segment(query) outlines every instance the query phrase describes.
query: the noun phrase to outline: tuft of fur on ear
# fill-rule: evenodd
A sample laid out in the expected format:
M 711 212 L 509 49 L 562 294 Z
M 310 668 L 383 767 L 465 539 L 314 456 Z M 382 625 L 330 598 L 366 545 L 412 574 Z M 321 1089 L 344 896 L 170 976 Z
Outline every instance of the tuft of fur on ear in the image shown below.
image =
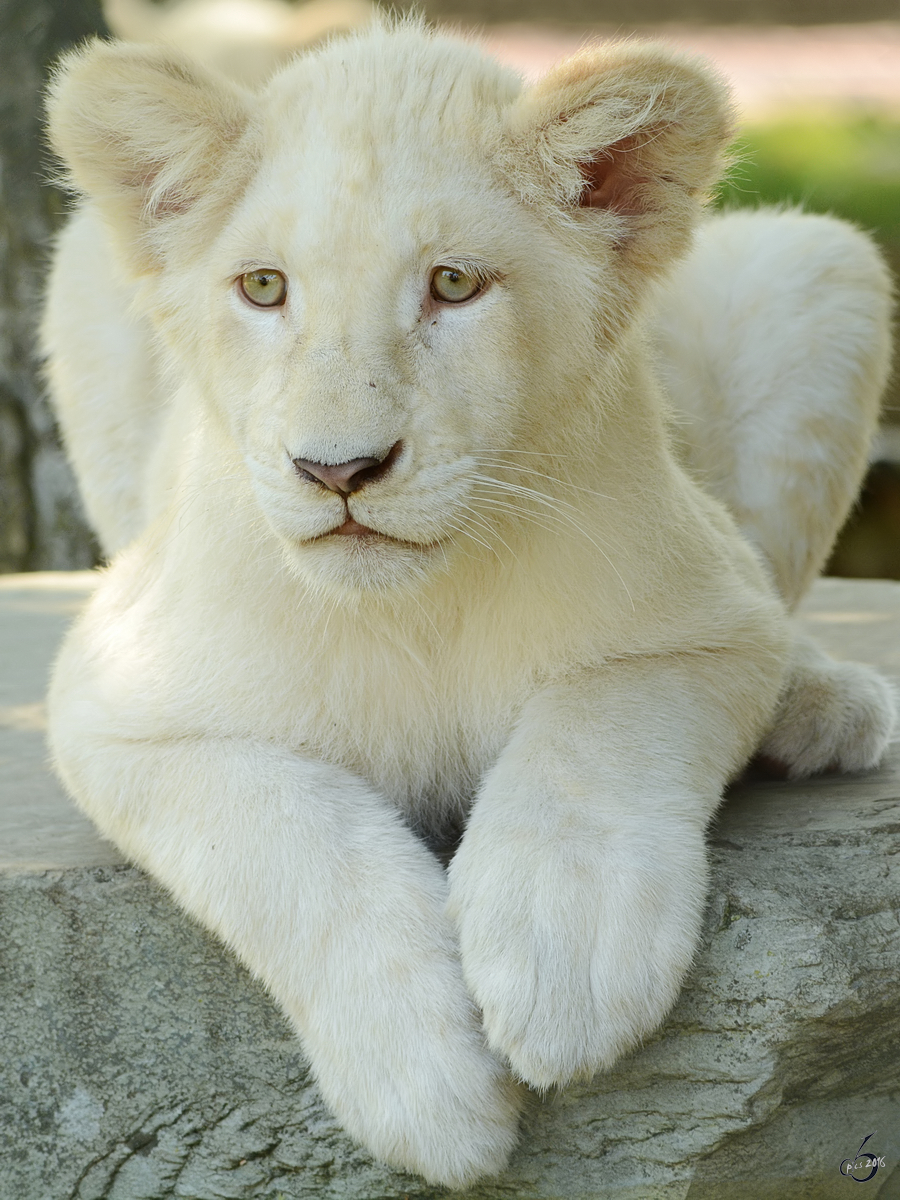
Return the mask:
M 228 81 L 210 74 L 173 50 L 94 40 L 61 58 L 50 84 L 47 104 L 49 143 L 68 168 L 64 181 L 96 202 L 118 247 L 133 269 L 151 270 L 161 256 L 161 245 L 154 237 L 160 226 L 199 207 L 210 208 L 212 183 L 226 171 L 230 150 L 240 141 L 247 127 L 252 97 Z
M 585 219 L 604 213 L 599 223 L 630 264 L 654 275 L 686 250 L 705 195 L 724 167 L 724 151 L 733 135 L 733 116 L 728 88 L 707 65 L 658 44 L 623 42 L 589 47 L 557 67 L 513 103 L 507 117 L 505 167 L 519 193 L 530 202 L 550 204 L 571 215 L 586 209 Z

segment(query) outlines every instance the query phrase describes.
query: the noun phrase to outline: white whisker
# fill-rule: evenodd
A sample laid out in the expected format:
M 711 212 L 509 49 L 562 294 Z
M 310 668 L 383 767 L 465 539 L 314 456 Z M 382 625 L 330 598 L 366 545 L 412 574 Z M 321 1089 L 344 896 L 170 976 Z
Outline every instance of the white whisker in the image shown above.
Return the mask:
M 471 519 L 477 523 L 478 527 L 484 530 L 487 536 L 496 538 L 508 551 L 516 562 L 520 561 L 515 552 L 495 529 L 469 504 L 461 506 L 470 514 Z M 481 543 L 493 552 L 502 566 L 502 560 L 494 546 L 486 542 Z M 469 535 L 475 540 L 480 541 L 470 531 Z
M 573 517 L 571 513 L 557 508 L 544 496 L 543 500 L 549 511 L 542 511 L 540 515 L 546 519 L 555 521 L 562 526 L 568 526 L 579 533 L 594 546 L 610 567 L 620 582 L 634 610 L 634 602 L 625 580 L 611 558 L 602 547 Z M 506 501 L 485 497 L 482 504 L 512 513 L 521 519 L 527 520 L 548 532 L 553 533 L 553 529 L 541 524 L 537 519 L 537 515 Z M 475 477 L 484 483 L 495 482 L 485 477 Z M 527 497 L 533 499 L 541 495 Z M 575 508 L 567 504 L 566 508 Z M 527 494 L 532 489 L 525 489 Z
M 618 498 L 570 482 L 559 477 L 541 472 L 528 467 L 528 474 L 555 483 L 564 488 L 581 492 L 605 500 L 614 501 Z M 477 458 L 480 465 L 510 470 L 522 469 L 516 464 L 505 463 L 500 459 L 491 459 L 478 455 Z

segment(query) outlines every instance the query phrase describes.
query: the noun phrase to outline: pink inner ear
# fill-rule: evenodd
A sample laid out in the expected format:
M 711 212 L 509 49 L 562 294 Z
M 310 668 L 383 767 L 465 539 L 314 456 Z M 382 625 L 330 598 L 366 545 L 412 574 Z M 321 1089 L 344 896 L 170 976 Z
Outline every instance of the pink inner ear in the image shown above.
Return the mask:
M 603 150 L 598 158 L 580 164 L 579 168 L 585 183 L 579 199 L 580 207 L 601 208 L 627 215 L 637 215 L 642 209 L 641 198 L 642 182 L 640 157 L 636 139 L 627 138 Z

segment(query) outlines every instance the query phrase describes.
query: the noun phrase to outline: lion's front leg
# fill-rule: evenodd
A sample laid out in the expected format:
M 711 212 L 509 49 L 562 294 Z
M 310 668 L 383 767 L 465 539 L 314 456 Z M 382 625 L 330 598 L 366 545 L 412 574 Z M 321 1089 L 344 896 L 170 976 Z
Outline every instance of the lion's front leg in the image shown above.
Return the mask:
M 540 693 L 527 704 L 517 731 L 485 783 L 451 871 L 451 912 L 459 925 L 465 980 L 483 1012 L 489 1043 L 528 1083 L 544 1088 L 606 1067 L 658 1025 L 676 998 L 696 948 L 708 881 L 703 832 L 727 779 L 751 751 L 755 730 L 773 696 L 771 685 L 759 690 L 763 703 L 735 707 L 737 672 L 724 653 L 721 662 L 695 666 L 704 655 L 621 662 Z M 716 668 L 730 681 L 715 689 Z
M 118 736 L 80 691 L 67 696 L 57 680 L 52 711 L 53 746 L 60 769 L 73 794 L 105 833 L 162 882 L 186 909 L 227 942 L 276 997 L 300 1035 L 326 1100 L 350 1132 L 382 1159 L 439 1183 L 459 1186 L 502 1167 L 515 1139 L 518 1098 L 505 1069 L 485 1048 L 477 1016 L 462 979 L 455 934 L 445 914 L 446 878 L 439 864 L 369 785 L 343 770 L 252 739 L 203 737 L 144 740 Z

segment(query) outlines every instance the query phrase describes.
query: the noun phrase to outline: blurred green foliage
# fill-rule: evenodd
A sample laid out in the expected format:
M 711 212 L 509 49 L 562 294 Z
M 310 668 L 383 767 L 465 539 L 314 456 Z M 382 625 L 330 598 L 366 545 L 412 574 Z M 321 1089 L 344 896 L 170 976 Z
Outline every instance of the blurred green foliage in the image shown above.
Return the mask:
M 788 204 L 847 218 L 876 236 L 896 277 L 900 281 L 900 120 L 854 114 L 840 114 L 794 115 L 747 128 L 735 147 L 736 160 L 716 199 L 719 205 L 728 207 Z M 825 573 L 849 576 L 879 576 L 900 579 L 900 463 L 881 463 L 872 466 L 857 506 L 838 541 Z M 885 420 L 900 424 L 900 372 L 896 368 L 885 398 Z
M 832 115 L 793 117 L 746 129 L 735 148 L 737 160 L 719 194 L 719 203 L 729 206 L 792 202 L 811 210 L 843 216 L 870 230 L 886 248 L 900 248 L 900 122 L 873 116 Z

